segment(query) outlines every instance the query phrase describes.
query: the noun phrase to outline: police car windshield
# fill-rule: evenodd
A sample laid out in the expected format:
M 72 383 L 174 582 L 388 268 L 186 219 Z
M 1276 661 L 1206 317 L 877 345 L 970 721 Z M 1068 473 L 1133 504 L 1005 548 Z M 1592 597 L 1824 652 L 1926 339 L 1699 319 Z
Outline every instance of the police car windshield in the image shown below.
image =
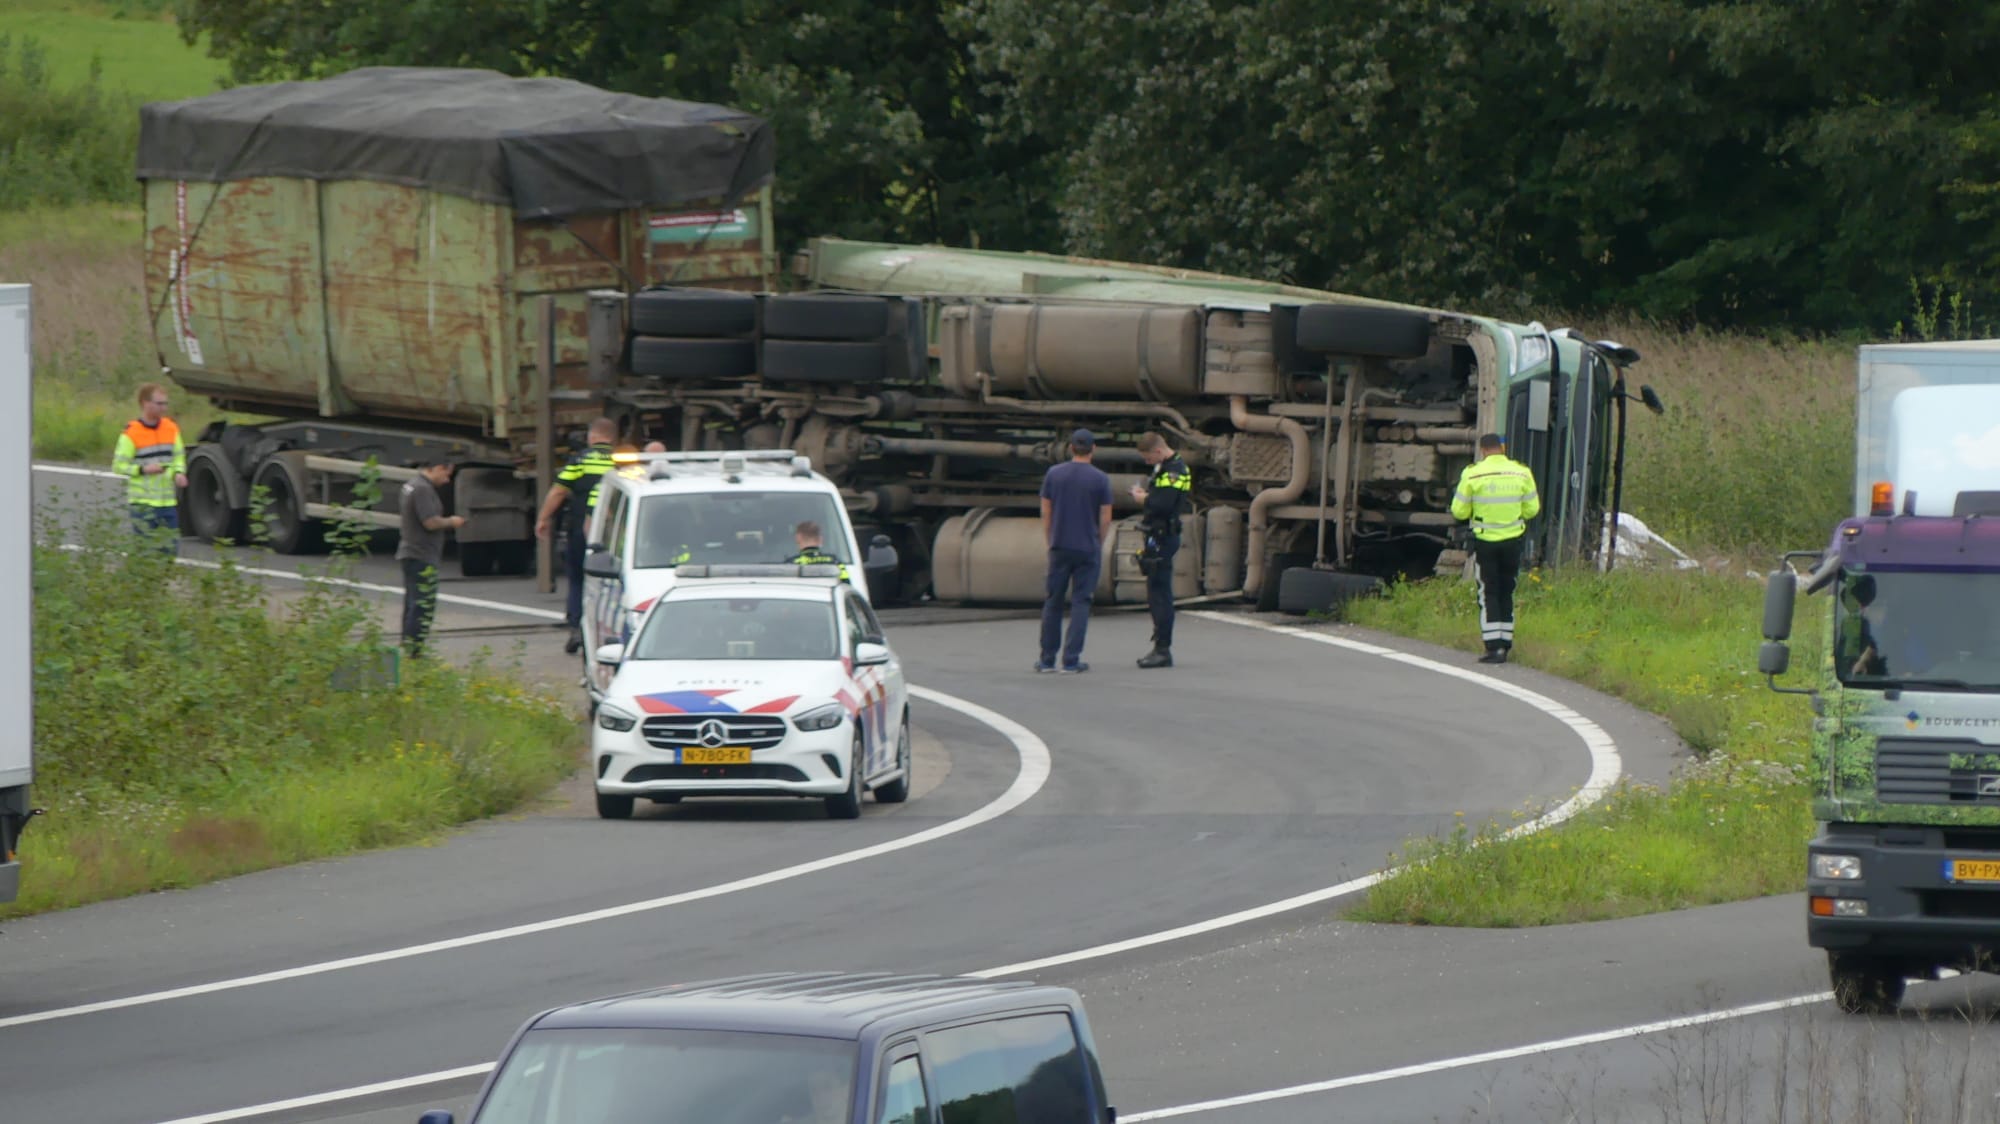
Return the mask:
M 813 522 L 821 529 L 821 551 L 839 564 L 849 562 L 841 513 L 833 496 L 821 492 L 741 491 L 732 488 L 727 491 L 655 495 L 640 499 L 633 568 L 671 567 L 683 562 L 718 564 L 743 563 L 777 564 L 792 561 L 800 552 L 794 533 L 800 523 Z
M 663 600 L 650 614 L 629 660 L 828 660 L 837 657 L 836 623 L 831 600 L 770 597 L 716 597 Z
M 667 1029 L 623 1028 L 619 1029 L 539 1029 L 526 1032 L 497 1075 L 474 1124 L 578 1124 L 582 1122 L 646 1122 L 650 1124 L 773 1124 L 778 1121 L 848 1124 L 857 1048 L 849 1041 L 796 1035 Z
M 1994 583 L 1992 572 L 1873 571 L 1843 573 L 1835 608 L 1835 669 L 1841 681 L 1851 686 L 1881 689 L 2000 691 L 2000 583 Z

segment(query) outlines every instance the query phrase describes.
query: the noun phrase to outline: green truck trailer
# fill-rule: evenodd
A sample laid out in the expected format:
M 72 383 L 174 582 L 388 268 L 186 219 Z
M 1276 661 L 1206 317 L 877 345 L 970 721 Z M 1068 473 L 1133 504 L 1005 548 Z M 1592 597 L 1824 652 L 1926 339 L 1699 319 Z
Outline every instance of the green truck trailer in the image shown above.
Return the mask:
M 474 521 L 457 536 L 467 574 L 526 567 L 534 498 L 589 416 L 609 412 L 632 444 L 658 438 L 674 449 L 795 449 L 836 482 L 868 538 L 887 536 L 903 565 L 882 596 L 1004 603 L 1041 600 L 1037 485 L 1074 426 L 1099 430 L 1099 461 L 1118 478 L 1143 470 L 1131 441 L 1148 428 L 1168 435 L 1196 470 L 1195 500 L 1176 561 L 1176 592 L 1185 597 L 1247 595 L 1269 608 L 1322 609 L 1386 576 L 1463 567 L 1447 503 L 1480 431 L 1501 430 L 1541 482 L 1545 508 L 1531 529 L 1535 562 L 1611 558 L 1626 401 L 1658 398 L 1626 391 L 1632 350 L 1559 329 L 1212 274 L 1066 257 L 815 239 L 781 276 L 770 233 L 771 141 L 764 123 L 733 110 L 617 96 L 570 84 L 459 71 L 392 69 L 148 107 L 140 149 L 148 203 L 148 278 L 163 365 L 178 384 L 235 409 L 282 420 L 206 433 L 192 460 L 185 526 L 207 539 L 236 533 L 260 483 L 278 550 L 311 550 L 318 521 L 355 514 L 354 475 L 370 456 L 395 475 L 440 441 L 464 462 L 453 503 Z M 1100 598 L 1143 600 L 1132 526 L 1107 543 Z M 365 517 L 392 520 L 386 501 Z
M 1849 1013 L 1884 1012 L 1898 1005 L 1908 978 L 1933 978 L 1943 969 L 1995 971 L 2000 945 L 2000 519 L 2000 349 L 2000 340 L 1870 346 L 1860 349 L 1854 509 L 1823 550 L 1792 552 L 1769 579 L 1759 666 L 1776 690 L 1810 695 L 1813 712 L 1814 814 L 1820 828 L 1807 847 L 1807 933 L 1810 946 L 1826 950 L 1835 999 Z M 1776 677 L 1787 672 L 1795 596 L 1802 579 L 1807 590 L 1831 594 L 1813 688 L 1778 687 Z M 1791 567 L 1799 559 L 1809 564 L 1803 580 Z

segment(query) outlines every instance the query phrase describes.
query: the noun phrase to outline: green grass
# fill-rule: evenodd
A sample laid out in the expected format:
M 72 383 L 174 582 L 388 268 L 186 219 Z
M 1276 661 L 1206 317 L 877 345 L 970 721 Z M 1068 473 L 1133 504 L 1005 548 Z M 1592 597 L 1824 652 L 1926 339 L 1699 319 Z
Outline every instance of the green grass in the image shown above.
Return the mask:
M 1411 868 L 1376 885 L 1347 916 L 1357 920 L 1482 927 L 1545 925 L 1628 916 L 1793 891 L 1803 887 L 1803 846 L 1811 834 L 1807 772 L 1811 715 L 1800 698 L 1773 694 L 1755 672 L 1763 587 L 1750 579 L 1686 571 L 1618 571 L 1527 574 L 1518 597 L 1516 660 L 1595 687 L 1664 716 L 1700 757 L 1665 789 L 1627 783 L 1572 819 L 1529 836 L 1503 841 L 1499 837 L 1545 809 L 1523 808 L 1508 823 L 1462 824 L 1450 837 L 1415 840 L 1389 862 Z M 1475 652 L 1477 645 L 1472 587 L 1456 580 L 1436 579 L 1394 587 L 1383 599 L 1351 604 L 1346 617 L 1356 623 Z M 1793 640 L 1796 666 L 1815 666 L 1819 604 L 1803 605 Z
M 95 64 L 108 91 L 128 94 L 142 101 L 182 99 L 215 91 L 228 71 L 225 62 L 207 57 L 204 44 L 191 46 L 183 42 L 166 3 L 91 3 L 86 0 L 6 0 L 4 28 L 16 38 L 31 37 L 41 42 L 47 51 L 50 76 L 58 87 L 72 87 L 87 81 Z
M 81 552 L 37 546 L 34 608 L 37 772 L 34 801 L 47 810 L 23 836 L 23 895 L 0 919 L 199 882 L 281 864 L 422 840 L 456 824 L 504 811 L 547 790 L 580 762 L 580 726 L 561 703 L 515 686 L 504 670 L 481 665 L 462 670 L 427 659 L 404 663 L 397 683 L 358 673 L 384 649 L 372 609 L 353 595 L 323 585 L 275 606 L 261 586 L 232 566 L 216 571 L 174 565 L 161 553 L 140 548 L 115 514 L 89 527 Z

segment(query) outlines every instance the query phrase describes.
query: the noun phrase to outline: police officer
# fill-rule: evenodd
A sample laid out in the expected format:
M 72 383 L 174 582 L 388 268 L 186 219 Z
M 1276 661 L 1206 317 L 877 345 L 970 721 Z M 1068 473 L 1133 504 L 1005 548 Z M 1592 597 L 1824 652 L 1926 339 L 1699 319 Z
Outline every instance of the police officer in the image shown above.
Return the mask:
M 1191 503 L 1191 474 L 1186 464 L 1157 432 L 1146 432 L 1136 441 L 1136 450 L 1153 470 L 1145 485 L 1134 484 L 1130 494 L 1143 506 L 1142 528 L 1146 537 L 1139 561 L 1146 578 L 1147 598 L 1154 627 L 1151 651 L 1136 662 L 1141 669 L 1172 667 L 1171 647 L 1175 609 L 1173 598 L 1173 560 L 1180 547 L 1181 520 Z
M 849 574 L 846 566 L 823 549 L 823 534 L 820 525 L 816 521 L 807 520 L 796 524 L 794 532 L 798 552 L 788 560 L 788 564 L 803 565 L 822 565 L 839 564 L 839 580 L 849 581 Z
M 570 632 L 564 652 L 574 655 L 582 646 L 581 621 L 584 582 L 583 565 L 586 551 L 589 518 L 597 499 L 597 486 L 603 475 L 615 467 L 612 444 L 617 434 L 616 425 L 610 418 L 600 417 L 590 423 L 587 434 L 588 448 L 573 456 L 559 472 L 538 513 L 535 529 L 536 537 L 547 540 L 555 513 L 569 500 L 568 527 L 563 556 L 568 585 L 565 622 Z
M 1485 653 L 1479 663 L 1505 664 L 1512 648 L 1514 627 L 1513 596 L 1525 544 L 1526 522 L 1540 512 L 1540 502 L 1531 470 L 1505 456 L 1505 438 L 1489 432 L 1478 440 L 1479 459 L 1463 471 L 1449 509 L 1454 519 L 1469 520 L 1475 542 L 1478 600 Z

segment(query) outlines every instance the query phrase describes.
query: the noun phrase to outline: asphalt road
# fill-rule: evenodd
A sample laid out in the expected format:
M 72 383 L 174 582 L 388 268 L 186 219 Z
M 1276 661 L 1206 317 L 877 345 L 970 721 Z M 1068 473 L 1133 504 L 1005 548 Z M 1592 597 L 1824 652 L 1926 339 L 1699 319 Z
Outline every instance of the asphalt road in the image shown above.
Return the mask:
M 1754 1119 L 1751 1091 L 1824 1076 L 1830 1060 L 1867 1054 L 1884 1074 L 1901 1057 L 1943 1094 L 1952 1043 L 1968 1058 L 1991 1054 L 1990 1030 L 1941 1017 L 1842 1021 L 1814 1002 L 1670 1030 L 1649 1024 L 1809 995 L 1825 985 L 1791 897 L 1601 925 L 1500 933 L 1345 924 L 1327 899 L 1148 944 L 1152 935 L 1325 890 L 1381 869 L 1404 840 L 1469 820 L 1529 818 L 1572 797 L 1614 746 L 1618 768 L 1641 779 L 1664 779 L 1679 748 L 1655 720 L 1525 668 L 1479 669 L 1464 657 L 1327 625 L 1281 635 L 1234 619 L 1187 614 L 1171 672 L 1138 672 L 1144 618 L 1110 613 L 1092 623 L 1088 676 L 1034 676 L 1034 623 L 1019 614 L 917 609 L 884 616 L 921 698 L 918 797 L 899 807 L 868 805 L 860 822 L 827 822 L 812 803 L 690 803 L 607 824 L 587 813 L 588 784 L 572 784 L 540 808 L 469 828 L 436 847 L 374 853 L 12 923 L 0 937 L 0 1085 L 8 1119 L 121 1123 L 203 1119 L 409 1121 L 422 1107 L 463 1107 L 477 1074 L 245 1116 L 235 1110 L 481 1066 L 536 1009 L 662 982 L 781 967 L 967 972 L 1033 963 L 1024 974 L 1082 990 L 1123 1119 L 1183 1114 L 1200 1121 L 1654 1119 Z M 544 620 L 561 602 L 520 578 L 447 583 L 440 624 L 446 649 L 511 648 L 531 678 L 573 684 L 576 667 Z M 1994 1010 L 2000 995 L 1981 980 L 1913 988 L 1913 1011 Z M 43 505 L 71 517 L 113 482 L 38 472 Z M 1742 1114 L 1717 1116 L 1712 1091 L 1740 1069 Z M 375 558 L 350 576 L 394 590 L 393 564 Z M 273 571 L 297 570 L 299 559 L 258 558 Z

